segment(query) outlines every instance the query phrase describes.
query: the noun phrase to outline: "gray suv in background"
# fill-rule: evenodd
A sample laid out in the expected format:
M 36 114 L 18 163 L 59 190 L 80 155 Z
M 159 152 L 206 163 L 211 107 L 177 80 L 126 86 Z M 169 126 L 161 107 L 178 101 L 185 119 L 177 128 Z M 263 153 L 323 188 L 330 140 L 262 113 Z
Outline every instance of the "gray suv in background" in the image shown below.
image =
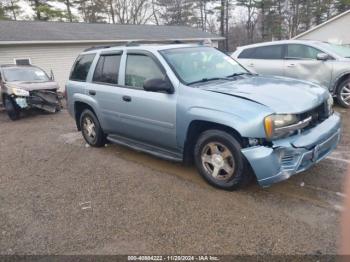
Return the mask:
M 350 48 L 343 46 L 318 41 L 298 40 L 286 40 L 282 41 L 268 42 L 240 47 L 234 52 L 232 56 L 248 69 L 260 74 L 282 76 L 300 79 L 314 82 L 328 89 L 336 97 L 339 104 L 346 108 L 350 107 Z

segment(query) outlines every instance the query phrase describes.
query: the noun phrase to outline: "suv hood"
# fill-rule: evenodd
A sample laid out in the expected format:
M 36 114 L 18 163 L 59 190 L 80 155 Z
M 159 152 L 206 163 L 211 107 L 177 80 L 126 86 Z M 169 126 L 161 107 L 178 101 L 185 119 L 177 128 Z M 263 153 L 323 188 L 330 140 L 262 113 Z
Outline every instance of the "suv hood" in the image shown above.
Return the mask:
M 59 87 L 57 83 L 58 82 L 53 81 L 37 82 L 22 82 L 17 81 L 13 82 L 6 82 L 9 86 L 19 88 L 27 91 L 42 90 L 51 90 L 58 89 Z
M 320 104 L 326 99 L 328 98 L 328 91 L 321 87 L 312 83 L 304 81 L 289 78 L 269 76 L 243 76 L 234 81 L 228 81 L 224 83 L 201 86 L 200 88 L 204 90 L 233 96 L 253 101 L 266 106 L 273 110 L 276 113 L 300 113 L 313 108 Z

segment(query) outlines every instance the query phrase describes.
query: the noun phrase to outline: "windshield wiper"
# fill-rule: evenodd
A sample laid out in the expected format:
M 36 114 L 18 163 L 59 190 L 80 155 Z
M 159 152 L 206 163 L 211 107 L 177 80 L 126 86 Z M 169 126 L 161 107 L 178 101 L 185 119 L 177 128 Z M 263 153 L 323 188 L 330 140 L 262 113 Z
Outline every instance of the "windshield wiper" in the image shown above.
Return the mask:
M 208 78 L 204 78 L 200 80 L 188 83 L 187 85 L 190 85 L 198 83 L 203 83 L 211 81 L 220 80 L 224 80 L 228 81 L 233 80 L 230 78 L 242 75 L 253 75 L 252 73 L 248 72 L 241 72 L 239 73 L 234 73 L 231 75 L 224 77 L 218 77 Z
M 203 83 L 211 81 L 220 80 L 229 80 L 228 78 L 224 77 L 214 77 L 212 78 L 204 78 L 200 80 L 188 83 L 187 85 L 190 85 L 198 83 Z
M 244 75 L 252 75 L 252 73 L 248 72 L 242 72 L 238 73 L 234 73 L 228 76 L 226 76 L 227 78 L 239 76 Z

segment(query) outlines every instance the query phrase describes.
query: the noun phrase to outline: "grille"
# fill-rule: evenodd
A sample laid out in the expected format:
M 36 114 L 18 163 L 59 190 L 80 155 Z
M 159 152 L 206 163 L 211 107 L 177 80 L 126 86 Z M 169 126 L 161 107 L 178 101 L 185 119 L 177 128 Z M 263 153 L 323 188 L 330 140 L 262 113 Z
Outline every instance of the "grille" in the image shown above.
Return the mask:
M 328 111 L 326 102 L 325 102 L 315 108 L 306 112 L 299 114 L 300 120 L 303 120 L 309 118 L 311 115 L 312 119 L 310 123 L 305 129 L 311 128 L 315 126 L 326 119 L 328 116 L 327 110 Z

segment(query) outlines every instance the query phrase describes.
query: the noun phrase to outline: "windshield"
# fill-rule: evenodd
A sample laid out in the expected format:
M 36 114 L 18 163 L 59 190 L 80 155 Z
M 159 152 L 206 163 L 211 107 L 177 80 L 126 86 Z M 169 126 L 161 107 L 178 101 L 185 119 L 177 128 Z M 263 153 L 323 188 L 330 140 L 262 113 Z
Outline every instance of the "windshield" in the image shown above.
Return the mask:
M 324 43 L 325 46 L 332 51 L 338 55 L 342 57 L 349 58 L 350 58 L 350 47 L 345 46 L 343 45 L 339 45 L 327 43 Z
M 46 73 L 40 69 L 35 67 L 14 67 L 12 68 L 5 68 L 3 69 L 5 81 L 11 82 L 14 81 L 48 81 L 49 79 Z
M 185 48 L 171 49 L 160 51 L 178 76 L 185 84 L 190 84 L 200 82 L 204 82 L 211 79 L 221 79 L 236 75 L 249 73 L 246 70 L 230 57 L 214 48 L 208 47 L 189 47 Z

